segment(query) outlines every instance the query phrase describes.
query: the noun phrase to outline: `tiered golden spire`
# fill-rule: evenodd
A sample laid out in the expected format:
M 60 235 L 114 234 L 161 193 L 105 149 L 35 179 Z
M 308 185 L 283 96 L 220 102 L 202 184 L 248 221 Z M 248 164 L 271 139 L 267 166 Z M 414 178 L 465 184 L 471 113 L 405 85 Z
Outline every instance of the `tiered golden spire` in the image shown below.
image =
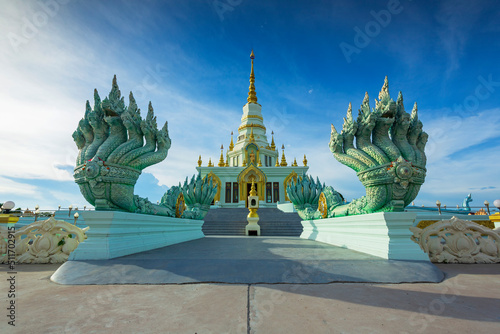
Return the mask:
M 280 167 L 279 158 L 279 154 L 278 152 L 278 157 L 276 158 L 276 162 L 275 167 Z
M 295 157 L 294 160 L 294 161 L 291 166 L 295 166 L 294 167 L 298 166 L 296 159 Z
M 305 154 L 304 153 L 304 157 L 303 164 L 305 166 L 307 166 L 307 163 L 308 161 Z
M 270 148 L 274 151 L 276 148 L 274 140 L 274 133 L 272 130 L 272 140 Z
M 231 141 L 229 147 L 229 151 L 232 151 L 234 147 L 233 138 L 233 132 L 231 132 Z
M 211 162 L 211 158 L 209 158 L 208 166 L 206 167 L 214 167 L 213 163 Z
M 280 166 L 284 167 L 288 165 L 286 159 L 284 151 L 284 143 L 282 146 L 282 157 Z
M 224 167 L 225 165 L 223 155 L 223 145 L 221 145 L 221 152 L 219 161 L 218 166 L 220 167 Z
M 229 167 L 229 162 L 227 154 L 226 156 L 226 161 L 224 167 Z
M 260 160 L 260 155 L 258 152 L 257 157 L 258 164 L 257 165 L 258 167 L 262 167 L 261 158 Z
M 248 103 L 257 103 L 257 98 L 255 90 L 255 78 L 253 65 L 253 61 L 255 57 L 253 51 L 253 49 L 250 56 L 251 62 L 251 66 L 250 83 L 248 97 L 247 99 Z
M 201 167 L 202 166 L 202 162 L 201 155 L 199 155 L 199 158 L 197 162 L 198 163 L 198 167 Z

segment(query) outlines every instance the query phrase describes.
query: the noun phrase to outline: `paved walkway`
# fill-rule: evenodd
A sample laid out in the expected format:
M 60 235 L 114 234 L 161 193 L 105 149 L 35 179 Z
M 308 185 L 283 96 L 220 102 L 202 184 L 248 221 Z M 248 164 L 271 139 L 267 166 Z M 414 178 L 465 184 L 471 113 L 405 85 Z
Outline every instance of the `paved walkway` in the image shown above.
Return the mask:
M 2 313 L 0 319 L 0 333 L 219 333 L 495 333 L 500 332 L 500 265 L 486 265 L 436 265 L 447 277 L 439 283 L 387 284 L 355 283 L 307 284 L 228 284 L 206 283 L 149 285 L 60 285 L 50 281 L 50 277 L 60 265 L 18 265 L 16 277 L 16 328 L 7 324 L 7 266 L 1 265 Z
M 246 284 L 267 283 L 271 284 L 282 283 L 297 283 L 301 284 L 343 282 L 399 283 L 406 282 L 441 282 L 445 275 L 428 261 L 399 261 L 389 260 L 323 243 L 295 237 L 208 236 L 204 238 L 110 260 L 96 261 L 68 261 L 51 277 L 54 282 L 64 284 L 167 284 L 200 283 L 233 283 Z

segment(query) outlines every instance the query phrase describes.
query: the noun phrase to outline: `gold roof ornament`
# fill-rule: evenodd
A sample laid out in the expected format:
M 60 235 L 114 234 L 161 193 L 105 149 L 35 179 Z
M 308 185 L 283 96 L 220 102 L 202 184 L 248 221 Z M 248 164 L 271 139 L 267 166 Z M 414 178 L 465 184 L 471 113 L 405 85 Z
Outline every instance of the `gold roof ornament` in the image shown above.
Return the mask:
M 279 160 L 279 153 L 277 159 L 276 157 L 276 162 L 275 167 L 280 167 Z
M 304 153 L 303 165 L 306 166 L 307 166 L 308 161 L 305 154 Z
M 253 131 L 253 125 L 252 123 L 251 132 L 249 137 L 249 141 L 252 142 L 256 141 L 255 140 L 254 134 Z
M 294 161 L 292 165 L 293 166 L 295 167 L 298 166 L 296 159 L 295 157 L 294 160 Z
M 229 162 L 227 154 L 226 156 L 226 161 L 224 167 L 229 167 Z
M 245 167 L 247 166 L 247 163 L 245 158 L 242 163 L 242 166 Z
M 211 158 L 209 158 L 208 167 L 214 167 L 214 166 L 211 161 Z
M 257 103 L 257 98 L 255 90 L 255 79 L 253 63 L 254 58 L 255 58 L 253 50 L 252 51 L 250 56 L 251 62 L 251 66 L 250 83 L 248 97 L 247 99 L 248 103 Z
M 221 145 L 221 152 L 219 161 L 218 166 L 220 167 L 224 167 L 225 165 L 224 159 L 223 156 L 223 145 Z
M 202 166 L 202 162 L 201 155 L 199 155 L 199 158 L 197 162 L 198 163 L 198 167 L 201 167 Z
M 274 140 L 274 133 L 272 130 L 272 140 L 270 148 L 274 151 L 276 148 L 276 146 Z
M 256 166 L 261 167 L 262 167 L 261 159 L 260 158 L 260 154 L 257 154 L 257 157 L 258 165 Z
M 284 151 L 284 143 L 282 146 L 282 155 L 281 162 L 280 166 L 284 167 L 288 165 L 286 159 Z
M 233 130 L 231 133 L 231 141 L 229 147 L 229 151 L 232 151 L 234 149 L 233 136 Z
M 252 184 L 251 189 L 249 194 L 251 195 L 249 196 L 256 196 L 257 194 L 255 187 L 255 181 L 256 180 L 252 179 Z

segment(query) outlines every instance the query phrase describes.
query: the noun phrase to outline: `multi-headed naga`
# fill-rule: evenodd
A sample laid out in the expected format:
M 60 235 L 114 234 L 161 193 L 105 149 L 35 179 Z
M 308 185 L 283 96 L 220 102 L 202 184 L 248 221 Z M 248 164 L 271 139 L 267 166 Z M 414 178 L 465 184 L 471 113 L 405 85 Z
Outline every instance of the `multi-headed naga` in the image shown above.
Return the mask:
M 336 159 L 343 164 L 355 170 L 359 179 L 366 188 L 366 195 L 345 205 L 340 205 L 334 208 L 328 213 L 328 217 L 370 213 L 381 211 L 401 211 L 416 198 L 420 188 L 424 182 L 426 173 L 426 158 L 424 150 L 428 137 L 426 133 L 422 131 L 422 123 L 418 118 L 417 106 L 415 102 L 411 115 L 406 112 L 403 102 L 403 96 L 400 91 L 396 102 L 390 98 L 387 76 L 374 107 L 371 111 L 367 92 L 358 114 L 357 122 L 353 119 L 351 103 L 349 106 L 340 135 L 332 124 L 331 131 L 330 149 Z
M 168 122 L 159 130 L 152 106 L 150 101 L 146 119 L 142 118 L 132 92 L 129 96 L 129 107 L 126 106 L 114 76 L 110 94 L 102 102 L 96 90 L 94 92 L 94 108 L 87 100 L 85 115 L 72 135 L 79 151 L 74 172 L 74 177 L 85 199 L 98 210 L 120 210 L 129 212 L 196 219 L 203 219 L 217 191 L 217 186 L 206 180 L 193 177 L 190 183 L 186 181 L 183 187 L 172 187 L 163 197 L 159 205 L 154 204 L 147 199 L 134 195 L 134 186 L 143 169 L 164 160 L 167 156 L 171 143 L 168 132 Z
M 336 160 L 353 169 L 366 189 L 366 195 L 347 204 L 343 203 L 343 197 L 331 187 L 324 187 L 315 191 L 316 196 L 304 196 L 310 192 L 305 189 L 311 186 L 311 179 L 303 178 L 298 182 L 287 188 L 288 194 L 299 214 L 305 219 L 313 219 L 370 213 L 384 211 L 401 211 L 415 199 L 425 179 L 426 171 L 426 158 L 424 150 L 428 136 L 422 129 L 422 123 L 418 118 L 417 105 L 415 102 L 411 115 L 405 111 L 401 91 L 396 101 L 390 98 L 387 76 L 373 110 L 370 109 L 368 93 L 366 93 L 356 121 L 353 117 L 350 103 L 340 134 L 332 124 L 329 147 Z M 313 212 L 312 207 L 318 207 L 318 212 Z

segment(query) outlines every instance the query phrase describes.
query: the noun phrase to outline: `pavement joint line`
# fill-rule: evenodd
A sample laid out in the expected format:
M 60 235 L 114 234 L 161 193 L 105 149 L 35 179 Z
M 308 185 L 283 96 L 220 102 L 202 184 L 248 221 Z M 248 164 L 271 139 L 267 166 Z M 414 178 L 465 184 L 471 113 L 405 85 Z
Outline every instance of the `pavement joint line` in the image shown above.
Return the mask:
M 249 334 L 251 333 L 250 320 L 250 294 L 251 284 L 248 284 L 247 295 L 247 334 Z

